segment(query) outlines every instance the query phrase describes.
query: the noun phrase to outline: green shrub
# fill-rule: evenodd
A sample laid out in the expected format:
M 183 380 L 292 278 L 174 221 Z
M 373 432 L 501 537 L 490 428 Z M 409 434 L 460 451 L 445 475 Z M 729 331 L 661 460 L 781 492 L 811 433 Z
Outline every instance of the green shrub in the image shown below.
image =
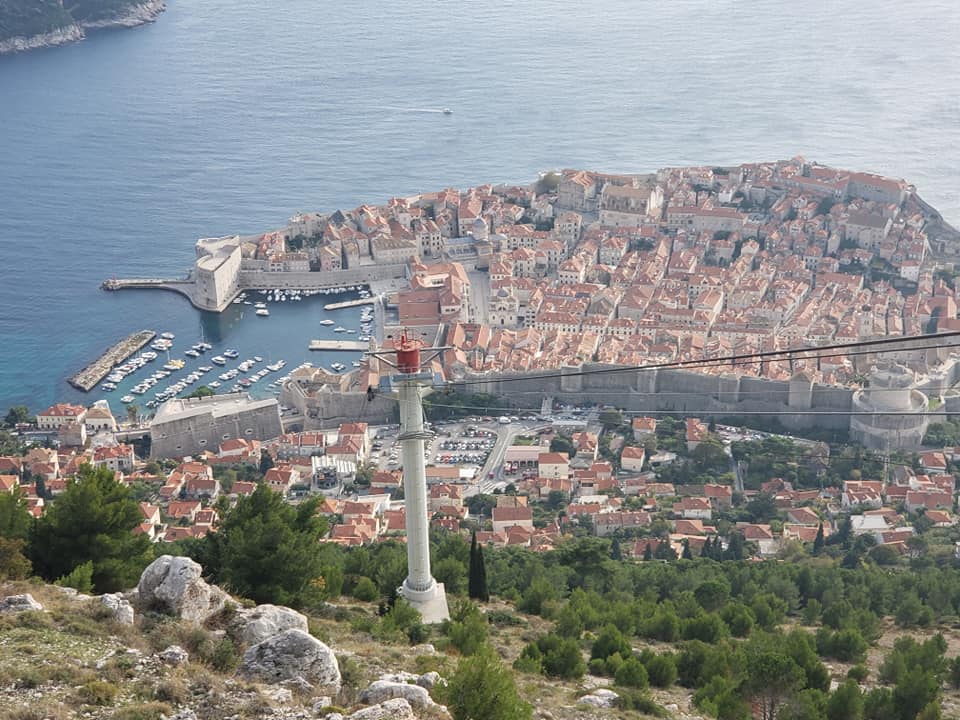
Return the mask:
M 649 685 L 648 675 L 645 667 L 636 657 L 630 657 L 624 661 L 615 674 L 615 683 L 620 686 L 641 689 L 646 689 Z
M 675 658 L 672 654 L 655 655 L 645 663 L 647 674 L 652 685 L 663 688 L 673 685 L 677 681 L 678 673 Z
M 91 560 L 84 563 L 77 565 L 71 572 L 57 580 L 55 584 L 59 586 L 73 588 L 82 593 L 92 593 L 93 589 L 93 561 Z
M 863 664 L 856 664 L 848 670 L 847 677 L 860 683 L 866 680 L 869 675 L 869 668 Z
M 234 671 L 239 665 L 242 658 L 234 642 L 228 637 L 224 637 L 216 645 L 206 662 L 213 668 L 221 672 L 228 673 Z
M 616 707 L 623 710 L 634 711 L 647 715 L 660 718 L 668 717 L 666 710 L 655 702 L 645 690 L 621 687 L 617 689 L 618 697 L 615 703 Z
M 379 591 L 375 583 L 369 577 L 361 577 L 354 587 L 352 592 L 352 596 L 359 601 L 370 602 L 376 600 L 379 596 Z
M 103 681 L 90 681 L 83 685 L 78 690 L 78 696 L 81 701 L 87 704 L 104 706 L 111 705 L 114 701 L 119 691 L 117 687 L 111 683 Z

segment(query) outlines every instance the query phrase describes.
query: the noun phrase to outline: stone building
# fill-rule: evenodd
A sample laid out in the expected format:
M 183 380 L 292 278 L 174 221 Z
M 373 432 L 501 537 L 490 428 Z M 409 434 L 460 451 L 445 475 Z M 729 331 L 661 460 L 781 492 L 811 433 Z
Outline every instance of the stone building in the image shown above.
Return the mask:
M 207 450 L 215 451 L 223 442 L 232 439 L 249 439 L 264 440 L 278 437 L 283 433 L 278 402 L 275 398 L 256 400 L 243 392 L 201 398 L 175 399 L 162 404 L 150 424 L 151 455 L 158 458 L 194 455 Z

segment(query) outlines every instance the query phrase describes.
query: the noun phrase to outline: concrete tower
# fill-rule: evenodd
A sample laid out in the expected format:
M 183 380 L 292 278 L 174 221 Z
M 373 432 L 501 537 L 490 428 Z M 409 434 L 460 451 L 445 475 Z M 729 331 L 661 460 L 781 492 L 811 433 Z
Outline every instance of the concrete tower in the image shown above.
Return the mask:
M 428 514 L 424 454 L 424 441 L 434 435 L 424 429 L 422 398 L 433 385 L 433 374 L 428 370 L 421 367 L 421 343 L 417 339 L 409 340 L 404 333 L 398 343 L 396 353 L 396 366 L 399 373 L 392 378 L 399 395 L 401 427 L 398 439 L 402 442 L 403 478 L 406 514 L 408 574 L 398 593 L 420 613 L 424 622 L 430 624 L 441 622 L 449 618 L 444 586 L 436 581 L 431 575 L 428 527 Z

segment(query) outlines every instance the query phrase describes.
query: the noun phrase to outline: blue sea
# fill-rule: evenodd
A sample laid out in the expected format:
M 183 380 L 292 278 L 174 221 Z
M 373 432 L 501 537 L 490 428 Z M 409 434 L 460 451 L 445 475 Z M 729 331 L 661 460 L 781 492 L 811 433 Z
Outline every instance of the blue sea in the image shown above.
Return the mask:
M 308 355 L 306 341 L 321 334 L 322 305 L 316 301 L 276 306 L 266 320 L 237 305 L 222 318 L 202 315 L 177 296 L 156 292 L 107 293 L 97 288 L 107 276 L 182 275 L 191 263 L 197 237 L 278 228 L 297 210 L 330 210 L 426 190 L 498 181 L 529 182 L 543 169 L 570 167 L 641 173 L 666 165 L 723 164 L 803 156 L 825 163 L 905 177 L 954 224 L 960 223 L 960 106 L 955 95 L 960 67 L 960 6 L 953 0 L 911 2 L 675 0 L 601 0 L 583 4 L 546 0 L 447 3 L 291 0 L 281 3 L 168 0 L 168 10 L 149 27 L 96 34 L 80 44 L 0 58 L 0 410 L 21 402 L 36 410 L 56 400 L 93 399 L 69 388 L 65 379 L 125 334 L 143 328 L 176 332 L 178 351 L 201 339 L 289 363 L 332 361 Z

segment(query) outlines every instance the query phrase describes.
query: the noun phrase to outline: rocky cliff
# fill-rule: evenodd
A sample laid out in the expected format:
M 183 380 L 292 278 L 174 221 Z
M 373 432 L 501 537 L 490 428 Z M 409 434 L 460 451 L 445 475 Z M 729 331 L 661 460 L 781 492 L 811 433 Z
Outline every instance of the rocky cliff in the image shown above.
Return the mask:
M 45 47 L 51 47 L 83 39 L 88 31 L 137 26 L 154 20 L 166 7 L 164 0 L 75 0 L 65 6 L 62 0 L 0 0 L 0 55 Z

